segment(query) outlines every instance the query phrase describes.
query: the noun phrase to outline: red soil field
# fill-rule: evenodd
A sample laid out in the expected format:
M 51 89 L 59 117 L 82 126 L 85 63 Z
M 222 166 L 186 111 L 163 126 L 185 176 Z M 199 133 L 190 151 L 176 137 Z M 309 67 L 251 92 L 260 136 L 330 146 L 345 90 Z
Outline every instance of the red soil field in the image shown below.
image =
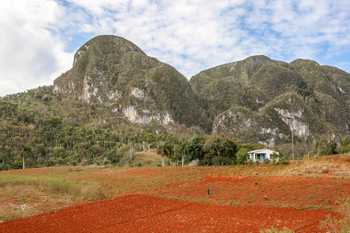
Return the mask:
M 200 200 L 204 198 L 208 199 L 213 202 L 219 202 L 223 204 L 228 204 L 248 206 L 253 205 L 260 205 L 276 207 L 313 208 L 335 208 L 346 198 L 350 197 L 350 179 L 342 179 L 324 176 L 322 177 L 280 176 L 237 176 L 233 177 L 221 176 L 209 176 L 199 181 L 187 182 L 167 185 L 167 187 L 156 191 L 156 193 L 162 196 L 169 196 L 187 199 L 196 199 Z M 208 198 L 208 189 L 210 189 L 211 194 Z
M 281 228 L 288 227 L 298 233 L 322 233 L 327 231 L 319 228 L 319 222 L 328 216 L 337 217 L 335 213 L 323 210 L 298 210 L 290 208 L 273 208 L 260 206 L 238 207 L 222 206 L 196 203 L 184 201 L 171 200 L 145 195 L 127 195 L 111 200 L 92 203 L 66 208 L 53 213 L 40 215 L 24 219 L 7 222 L 0 225 L 0 233 L 107 233 L 130 232 L 151 232 L 155 233 L 176 232 L 192 233 L 197 232 L 217 232 L 223 233 L 227 232 L 236 233 L 259 233 L 259 230 L 273 226 Z

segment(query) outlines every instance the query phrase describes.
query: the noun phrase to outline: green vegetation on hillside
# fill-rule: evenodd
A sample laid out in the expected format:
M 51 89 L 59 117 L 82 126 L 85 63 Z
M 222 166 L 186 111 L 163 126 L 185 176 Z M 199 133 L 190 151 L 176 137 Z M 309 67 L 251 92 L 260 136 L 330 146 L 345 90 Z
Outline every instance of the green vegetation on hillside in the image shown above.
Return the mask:
M 170 162 L 180 165 L 182 161 L 186 164 L 197 159 L 201 165 L 220 165 L 241 163 L 246 162 L 244 158 L 237 159 L 236 154 L 240 146 L 230 138 L 220 137 L 213 137 L 188 131 L 169 132 L 157 126 L 140 127 L 128 124 L 122 121 L 116 125 L 114 121 L 98 124 L 98 117 L 92 117 L 85 120 L 68 107 L 64 109 L 54 95 L 45 94 L 49 88 L 40 88 L 15 96 L 10 96 L 0 100 L 0 169 L 22 168 L 23 164 L 27 167 L 34 167 L 64 165 L 87 165 L 91 164 L 104 165 L 140 165 L 137 161 L 137 152 L 153 149 L 170 159 Z M 53 114 L 49 108 L 61 109 L 65 111 Z M 91 112 L 88 106 L 81 106 L 81 112 Z
M 349 141 L 350 127 L 350 74 L 333 67 L 320 65 L 316 62 L 300 59 L 290 63 L 273 60 L 265 56 L 255 56 L 236 62 L 215 67 L 199 73 L 189 81 L 174 68 L 147 55 L 131 41 L 115 36 L 99 36 L 85 43 L 75 54 L 73 68 L 56 79 L 53 86 L 41 87 L 21 93 L 0 98 L 0 169 L 14 168 L 71 164 L 94 164 L 139 165 L 134 153 L 150 150 L 156 151 L 168 157 L 172 163 L 189 163 L 194 160 L 204 165 L 218 165 L 244 163 L 247 148 L 241 147 L 243 143 L 254 145 L 258 143 L 275 148 L 287 154 L 295 153 L 301 157 L 305 154 L 313 153 L 318 155 L 334 153 L 345 153 L 350 151 Z

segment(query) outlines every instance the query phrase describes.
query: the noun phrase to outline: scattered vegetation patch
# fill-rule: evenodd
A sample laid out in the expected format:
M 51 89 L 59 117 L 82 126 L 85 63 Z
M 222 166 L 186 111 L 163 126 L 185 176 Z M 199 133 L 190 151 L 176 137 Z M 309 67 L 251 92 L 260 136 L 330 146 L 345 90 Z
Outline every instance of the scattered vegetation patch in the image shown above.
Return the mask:
M 167 158 L 165 157 L 164 157 L 155 151 L 142 151 L 144 152 L 139 152 L 135 153 L 133 160 L 130 163 L 131 166 L 136 167 L 134 166 L 141 167 L 145 167 L 143 166 L 152 167 L 161 167 L 167 165 L 169 162 Z
M 344 216 L 344 218 L 340 221 L 341 233 L 349 233 L 350 231 L 350 200 L 347 200 L 343 206 L 341 211 Z
M 0 187 L 18 185 L 33 186 L 43 191 L 50 193 L 58 194 L 69 195 L 78 200 L 94 200 L 105 199 L 106 197 L 102 191 L 102 188 L 98 184 L 92 183 L 81 183 L 68 181 L 62 178 L 56 177 L 29 176 L 17 175 L 6 175 L 2 174 L 0 177 Z
M 265 230 L 261 230 L 260 233 L 295 233 L 294 231 L 287 228 L 280 229 L 273 227 Z
M 349 233 L 350 231 L 350 199 L 349 199 L 345 201 L 344 202 L 341 206 L 339 211 L 340 211 L 343 216 L 343 218 L 339 219 L 335 219 L 330 217 L 321 223 L 322 228 L 329 230 L 330 229 L 332 233 Z

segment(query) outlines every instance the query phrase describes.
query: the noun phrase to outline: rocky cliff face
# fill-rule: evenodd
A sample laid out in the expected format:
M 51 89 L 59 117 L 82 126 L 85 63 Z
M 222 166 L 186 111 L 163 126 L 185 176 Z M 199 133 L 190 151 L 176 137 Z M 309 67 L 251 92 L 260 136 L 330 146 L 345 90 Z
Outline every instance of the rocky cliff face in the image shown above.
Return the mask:
M 193 89 L 207 108 L 209 112 L 213 132 L 231 134 L 244 141 L 259 142 L 270 145 L 280 144 L 290 142 L 292 133 L 299 141 L 307 141 L 324 136 L 329 138 L 338 135 L 349 135 L 350 116 L 349 97 L 350 74 L 333 67 L 322 66 L 313 61 L 303 60 L 297 60 L 291 63 L 276 61 L 264 56 L 254 56 L 244 60 L 216 67 L 202 72 L 191 79 L 191 85 Z
M 291 142 L 291 135 L 301 142 L 309 142 L 322 137 L 333 138 L 339 135 L 348 135 L 350 131 L 350 74 L 333 67 L 320 65 L 313 61 L 299 59 L 290 63 L 273 60 L 265 56 L 255 56 L 236 62 L 215 67 L 201 72 L 188 82 L 186 78 L 172 67 L 146 55 L 141 49 L 131 42 L 117 36 L 99 36 L 88 42 L 79 49 L 75 55 L 73 68 L 54 81 L 54 92 L 62 98 L 75 100 L 90 106 L 103 106 L 113 117 L 124 119 L 134 124 L 147 125 L 154 122 L 163 126 L 176 125 L 183 125 L 187 127 L 199 126 L 209 132 L 229 134 L 245 142 L 260 142 L 271 146 Z
M 59 95 L 65 98 L 73 98 L 89 105 L 100 105 L 104 106 L 114 113 L 116 117 L 123 117 L 132 123 L 143 124 L 147 124 L 154 122 L 164 125 L 177 124 L 182 124 L 188 127 L 195 126 L 207 127 L 205 112 L 199 105 L 186 78 L 172 67 L 153 58 L 148 56 L 139 48 L 134 44 L 122 38 L 114 36 L 99 36 L 86 43 L 76 52 L 74 60 L 73 68 L 54 81 L 54 92 Z

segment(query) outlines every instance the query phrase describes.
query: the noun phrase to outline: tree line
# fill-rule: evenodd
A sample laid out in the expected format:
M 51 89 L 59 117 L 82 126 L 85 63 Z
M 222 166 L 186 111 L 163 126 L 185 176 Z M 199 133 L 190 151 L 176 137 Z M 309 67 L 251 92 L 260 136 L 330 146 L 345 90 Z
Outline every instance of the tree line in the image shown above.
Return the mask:
M 172 134 L 164 132 L 160 133 L 145 130 L 141 131 L 118 131 L 107 129 L 103 129 L 91 128 L 72 124 L 68 124 L 59 119 L 55 118 L 41 121 L 39 124 L 34 125 L 21 123 L 17 124 L 2 121 L 0 124 L 0 169 L 7 169 L 22 168 L 23 164 L 27 167 L 54 166 L 55 165 L 87 165 L 91 164 L 104 165 L 110 164 L 114 165 L 118 165 L 127 163 L 131 153 L 144 150 L 155 149 L 161 154 L 168 157 L 174 164 L 182 162 L 186 164 L 194 160 L 198 160 L 198 163 L 204 165 L 227 165 L 243 163 L 246 159 L 245 155 L 248 149 L 234 142 L 232 139 L 220 136 L 210 136 L 202 135 L 188 136 Z

